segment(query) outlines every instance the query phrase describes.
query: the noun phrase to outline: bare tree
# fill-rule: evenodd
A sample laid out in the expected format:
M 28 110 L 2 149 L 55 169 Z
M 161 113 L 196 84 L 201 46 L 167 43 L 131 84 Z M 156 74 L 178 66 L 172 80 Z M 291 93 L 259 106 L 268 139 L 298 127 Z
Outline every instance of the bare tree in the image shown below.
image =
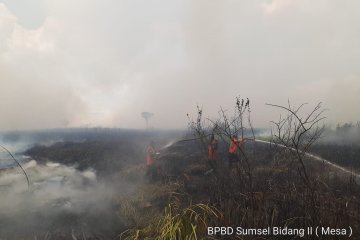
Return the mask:
M 25 170 L 20 163 L 8 149 L 1 145 L 0 146 L 0 151 L 3 151 L 8 154 L 11 158 L 20 168 L 24 174 L 25 178 L 26 178 L 28 190 L 30 187 L 30 182 L 27 174 Z
M 273 126 L 272 129 L 272 138 L 271 142 L 277 147 L 288 150 L 293 154 L 294 154 L 299 164 L 298 172 L 308 187 L 311 188 L 310 179 L 305 166 L 304 159 L 310 148 L 321 136 L 325 128 L 321 121 L 325 118 L 323 114 L 325 110 L 321 108 L 321 103 L 319 103 L 308 113 L 303 116 L 299 113 L 306 104 L 306 103 L 300 105 L 299 107 L 295 108 L 292 106 L 288 100 L 288 106 L 284 106 L 272 104 L 266 104 L 269 106 L 279 108 L 285 111 L 286 115 L 285 117 L 280 116 L 279 121 L 272 121 Z
M 233 135 L 241 136 L 242 139 L 246 139 L 246 135 L 254 134 L 250 116 L 250 102 L 248 98 L 246 100 L 237 96 L 234 114 L 231 116 L 228 115 L 227 111 L 221 108 L 219 112 L 219 117 L 216 121 L 208 119 L 214 126 L 213 128 L 216 134 L 221 137 L 223 141 L 229 143 Z M 246 174 L 248 178 L 250 188 L 252 188 L 252 168 L 250 162 L 249 155 L 246 153 L 241 145 L 238 145 L 238 149 L 241 156 L 240 158 L 243 164 L 238 165 Z M 252 138 L 256 138 L 253 135 Z
M 198 106 L 197 107 L 197 115 L 196 120 L 192 119 L 189 114 L 187 114 L 188 120 L 188 125 L 191 131 L 195 138 L 199 140 L 202 146 L 203 151 L 206 152 L 207 150 L 207 143 L 209 142 L 209 138 L 207 138 L 211 135 L 211 131 L 212 127 L 203 119 L 203 112 L 202 107 Z
M 233 135 L 241 136 L 244 140 L 248 134 L 253 136 L 249 139 L 254 139 L 254 133 L 250 115 L 251 114 L 250 107 L 250 100 L 237 97 L 235 107 L 233 114 L 229 114 L 229 111 L 222 108 L 219 111 L 219 115 L 217 119 L 205 118 L 203 116 L 203 110 L 198 105 L 197 110 L 197 116 L 196 120 L 191 119 L 188 114 L 189 122 L 189 126 L 196 138 L 199 139 L 202 144 L 204 150 L 206 150 L 209 139 L 207 138 L 212 134 L 217 135 L 224 143 L 229 144 Z M 242 146 L 238 144 L 238 149 L 240 154 L 241 164 L 237 165 L 239 171 L 244 172 L 248 178 L 248 186 L 252 187 L 252 168 L 250 162 L 249 155 L 244 150 Z

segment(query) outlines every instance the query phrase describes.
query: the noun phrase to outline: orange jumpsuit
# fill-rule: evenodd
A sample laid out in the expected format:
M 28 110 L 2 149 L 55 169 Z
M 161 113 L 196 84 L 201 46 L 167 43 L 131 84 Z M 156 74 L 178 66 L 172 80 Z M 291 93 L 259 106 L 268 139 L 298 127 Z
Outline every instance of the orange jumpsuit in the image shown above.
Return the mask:
M 238 150 L 240 146 L 244 143 L 244 140 L 239 140 L 235 138 L 232 138 L 231 141 L 229 148 L 229 167 L 232 163 L 236 162 L 240 161 L 239 160 Z
M 155 150 L 152 146 L 148 146 L 147 151 L 146 158 L 147 166 L 150 166 L 154 164 L 154 160 Z

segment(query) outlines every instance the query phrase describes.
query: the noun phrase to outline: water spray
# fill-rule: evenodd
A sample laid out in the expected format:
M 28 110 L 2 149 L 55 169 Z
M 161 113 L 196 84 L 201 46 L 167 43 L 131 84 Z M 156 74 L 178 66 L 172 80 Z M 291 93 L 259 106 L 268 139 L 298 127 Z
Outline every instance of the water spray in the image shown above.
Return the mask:
M 342 171 L 346 173 L 352 174 L 354 176 L 360 178 L 360 174 L 358 174 L 347 169 L 329 161 L 319 156 L 309 153 L 301 151 L 300 152 L 305 154 L 307 156 L 315 160 L 320 161 L 324 163 Z M 191 138 L 187 139 L 182 139 L 178 141 L 172 141 L 161 148 L 161 150 L 162 150 L 171 146 L 174 144 L 182 142 L 193 141 L 198 140 L 205 137 L 211 136 L 213 134 L 209 134 L 202 137 Z M 245 138 L 245 140 L 255 141 L 256 142 L 268 144 L 275 144 L 273 143 L 268 141 L 250 138 Z M 276 144 L 276 146 L 289 149 L 292 151 L 296 151 L 296 149 L 280 144 Z
M 305 152 L 305 155 L 315 160 L 320 161 L 340 170 L 346 173 L 348 173 L 353 175 L 356 177 L 360 178 L 360 174 L 355 173 L 345 168 L 331 162 L 319 156 L 309 153 Z M 290 149 L 292 151 L 296 151 L 296 149 L 280 144 L 276 144 L 276 146 L 278 146 L 284 148 Z M 254 141 L 269 144 L 274 144 L 272 143 L 271 142 L 262 140 L 254 139 Z M 304 153 L 304 152 L 300 150 L 299 152 Z

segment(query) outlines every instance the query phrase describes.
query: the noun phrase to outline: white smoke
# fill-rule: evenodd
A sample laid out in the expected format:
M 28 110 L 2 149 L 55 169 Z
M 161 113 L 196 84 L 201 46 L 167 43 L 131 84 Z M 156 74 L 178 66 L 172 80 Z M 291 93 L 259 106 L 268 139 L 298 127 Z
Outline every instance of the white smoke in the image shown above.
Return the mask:
M 127 186 L 119 184 L 108 185 L 97 180 L 96 172 L 91 169 L 80 171 L 72 167 L 65 166 L 57 163 L 48 163 L 45 165 L 38 164 L 35 160 L 32 160 L 22 165 L 28 175 L 30 182 L 30 187 L 28 190 L 26 179 L 20 170 L 16 168 L 6 169 L 0 170 L 0 205 L 1 225 L 0 238 L 32 238 L 37 234 L 42 234 L 60 229 L 65 229 L 64 232 L 69 232 L 73 229 L 79 229 L 86 233 L 95 232 L 112 225 L 106 222 L 115 214 L 112 210 L 114 203 L 114 187 L 119 192 L 126 193 Z M 103 223 L 97 223 L 99 220 L 99 214 L 101 216 Z M 68 217 L 72 220 L 66 223 Z M 15 233 L 14 228 L 20 229 Z

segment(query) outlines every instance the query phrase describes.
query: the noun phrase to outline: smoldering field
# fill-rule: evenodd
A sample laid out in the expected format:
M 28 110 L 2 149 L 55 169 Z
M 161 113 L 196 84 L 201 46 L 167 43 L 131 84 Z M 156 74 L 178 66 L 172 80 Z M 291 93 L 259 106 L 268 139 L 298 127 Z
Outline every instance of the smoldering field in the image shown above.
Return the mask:
M 231 223 L 240 224 L 238 215 L 248 220 L 247 209 L 249 202 L 236 195 L 243 196 L 241 191 L 247 191 L 243 182 L 234 182 L 225 169 L 224 180 L 229 181 L 227 189 L 218 186 L 217 178 L 212 174 L 204 175 L 209 170 L 201 150 L 194 141 L 187 141 L 180 144 L 175 142 L 183 137 L 184 131 L 145 131 L 110 129 L 75 129 L 71 130 L 55 130 L 31 133 L 7 133 L 2 135 L 2 144 L 9 147 L 21 162 L 30 180 L 29 189 L 24 174 L 5 153 L 1 151 L 0 190 L 0 239 L 113 239 L 126 230 L 146 226 L 156 217 L 161 217 L 170 202 L 169 192 L 177 192 L 180 203 L 186 206 L 188 199 L 181 199 L 188 195 L 191 202 L 216 205 L 218 196 L 229 197 L 229 208 L 221 209 L 218 204 L 219 211 L 223 211 L 224 216 L 229 213 Z M 267 144 L 257 143 L 256 154 L 252 163 L 254 170 L 254 188 L 266 196 L 275 196 L 264 203 L 259 197 L 257 213 L 260 220 L 267 217 L 268 212 L 261 212 L 262 208 L 276 209 L 277 213 L 273 218 L 275 223 L 281 224 L 286 219 L 304 214 L 305 201 L 289 184 L 292 180 L 298 189 L 305 188 L 297 176 L 296 170 L 286 158 L 274 163 L 272 151 Z M 320 162 L 307 159 L 307 166 L 311 174 L 324 180 L 331 189 L 322 189 L 319 199 L 327 199 L 329 194 L 335 194 L 340 205 L 344 197 L 351 207 L 349 218 L 339 217 L 352 223 L 352 216 L 358 216 L 358 203 L 347 195 L 351 194 L 358 195 L 358 184 L 354 182 L 348 183 L 348 175 Z M 169 181 L 150 184 L 144 180 L 145 150 L 150 139 L 155 141 L 168 176 L 173 177 Z M 317 147 L 331 152 L 347 146 L 329 147 L 329 140 L 325 143 L 319 143 Z M 226 159 L 228 145 L 222 142 L 219 146 L 219 156 Z M 333 200 L 318 203 L 317 207 L 333 209 Z M 332 225 L 337 217 L 325 214 L 322 219 Z M 212 224 L 226 224 L 216 218 Z M 338 165 L 349 167 L 338 159 Z M 243 207 L 230 207 L 237 202 Z M 292 195 L 284 198 L 284 194 L 290 191 Z M 260 226 L 268 226 L 268 223 L 259 222 Z M 226 195 L 232 189 L 234 195 Z M 352 158 L 351 167 L 357 158 Z M 289 206 L 289 209 L 282 209 L 282 206 Z M 252 144 L 248 144 L 250 153 Z M 358 149 L 352 145 L 352 151 Z M 236 215 L 231 213 L 236 210 Z M 29 156 L 24 158 L 22 154 Z M 249 227 L 255 227 L 249 223 Z
M 95 234 L 111 234 L 117 223 L 120 226 L 119 220 L 115 217 L 114 209 L 114 193 L 119 194 L 119 188 L 123 194 L 132 187 L 128 184 L 114 183 L 112 184 L 99 181 L 96 176 L 96 172 L 92 170 L 79 171 L 72 167 L 54 163 L 49 163 L 45 165 L 39 165 L 34 159 L 23 165 L 30 179 L 30 183 L 29 190 L 23 174 L 17 168 L 4 170 L 0 174 L 1 195 L 0 196 L 0 213 L 1 217 L 0 222 L 0 236 L 3 238 L 28 238 L 37 236 L 41 239 L 47 235 L 67 235 L 71 233 L 76 235 L 83 234 L 87 236 L 91 236 Z
M 89 239 L 99 238 L 106 239 L 112 238 L 124 230 L 124 225 L 118 211 L 121 197 L 131 193 L 141 185 L 141 175 L 131 179 L 126 179 L 121 176 L 121 170 L 129 164 L 137 164 L 144 161 L 144 150 L 149 138 L 142 132 L 121 130 L 93 129 L 79 129 L 71 131 L 57 130 L 39 132 L 11 133 L 2 134 L 1 144 L 8 147 L 22 165 L 28 176 L 30 183 L 28 187 L 25 175 L 6 151 L 0 152 L 0 217 L 0 239 L 68 239 L 74 237 L 79 237 Z M 34 156 L 33 157 L 25 156 L 23 154 Z

